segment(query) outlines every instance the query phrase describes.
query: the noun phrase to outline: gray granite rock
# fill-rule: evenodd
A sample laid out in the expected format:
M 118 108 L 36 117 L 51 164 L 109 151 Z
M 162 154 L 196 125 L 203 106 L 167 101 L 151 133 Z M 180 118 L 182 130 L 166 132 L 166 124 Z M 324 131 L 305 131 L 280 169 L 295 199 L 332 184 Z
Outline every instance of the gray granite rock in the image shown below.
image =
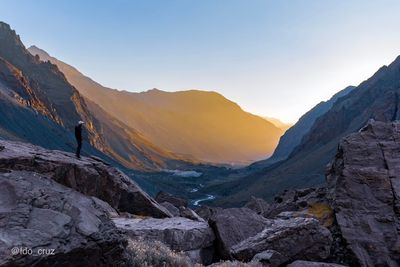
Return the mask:
M 180 212 L 179 209 L 170 203 L 165 201 L 166 202 L 161 202 L 160 205 L 167 209 L 171 214 L 174 217 L 178 217 L 180 216 Z
M 340 143 L 336 157 L 329 167 L 327 173 L 327 179 L 329 190 L 329 195 L 342 236 L 355 256 L 356 260 L 354 264 L 364 266 L 399 266 L 400 258 L 400 237 L 399 233 L 400 223 L 400 122 L 388 123 L 370 121 L 368 125 L 358 132 L 343 139 Z
M 230 208 L 230 209 L 217 210 L 209 220 L 210 225 L 216 234 L 217 242 L 217 254 L 223 259 L 231 259 L 230 249 L 235 245 L 248 238 L 257 234 L 263 230 L 266 226 L 271 224 L 269 220 L 249 209 L 245 208 Z
M 329 230 L 319 224 L 318 220 L 310 218 L 305 218 L 297 217 L 287 220 L 271 220 L 271 224 L 258 234 L 247 239 L 232 247 L 231 252 L 235 259 L 243 261 L 249 261 L 258 253 L 268 250 L 274 250 L 291 260 L 301 259 L 308 260 L 319 260 L 327 258 L 329 255 L 332 238 Z
M 114 208 L 121 212 L 127 212 L 135 214 L 162 218 L 172 216 L 168 211 L 154 200 L 146 193 L 134 182 L 124 174 L 117 169 L 109 165 L 98 158 L 92 157 L 91 158 L 83 157 L 79 161 L 73 154 L 65 152 L 44 149 L 40 147 L 24 143 L 0 140 L 0 145 L 5 147 L 0 152 L 0 169 L 18 170 L 25 171 L 33 171 L 45 175 L 57 182 L 89 196 L 94 196 L 108 203 Z
M 253 257 L 252 262 L 257 262 L 261 263 L 264 267 L 278 267 L 282 265 L 288 261 L 288 258 L 280 253 L 274 250 L 267 250 L 257 254 Z
M 249 202 L 245 204 L 244 208 L 248 208 L 256 212 L 256 213 L 265 217 L 269 211 L 270 209 L 270 204 L 269 204 L 264 200 L 260 198 L 255 198 L 257 197 L 252 196 Z
M 0 266 L 124 266 L 127 262 L 125 247 L 127 240 L 119 231 L 109 217 L 116 215 L 116 211 L 106 203 L 93 197 L 86 196 L 60 184 L 38 173 L 25 171 L 1 171 L 0 176 Z M 29 255 L 22 255 L 25 253 L 33 253 Z M 15 248 L 20 248 L 16 253 Z
M 196 212 L 189 208 L 187 208 L 183 206 L 182 205 L 179 209 L 180 216 L 186 218 L 197 221 L 205 222 L 205 220 L 199 216 Z
M 125 232 L 129 236 L 133 238 L 140 238 L 149 241 L 159 241 L 167 245 L 173 250 L 187 252 L 187 256 L 192 256 L 194 260 L 198 260 L 200 256 L 202 263 L 207 264 L 212 263 L 208 261 L 213 258 L 209 255 L 212 248 L 215 237 L 213 232 L 207 223 L 203 222 L 195 221 L 186 218 L 178 217 L 159 219 L 153 218 L 139 219 L 125 218 L 120 217 L 112 219 L 117 227 Z

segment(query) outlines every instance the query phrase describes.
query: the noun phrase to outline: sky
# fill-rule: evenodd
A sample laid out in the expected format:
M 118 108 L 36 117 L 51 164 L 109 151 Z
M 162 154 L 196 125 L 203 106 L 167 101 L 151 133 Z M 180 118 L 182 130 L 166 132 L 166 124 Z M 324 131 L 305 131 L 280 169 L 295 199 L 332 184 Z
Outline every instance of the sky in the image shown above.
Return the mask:
M 245 110 L 258 115 L 278 118 L 286 122 L 296 122 L 298 118 L 319 102 L 328 99 L 335 93 L 349 85 L 357 85 L 369 77 L 381 66 L 389 64 L 400 54 L 400 0 L 293 0 L 289 1 L 247 0 L 129 0 L 102 1 L 58 0 L 0 0 L 0 20 L 10 24 L 17 32 L 26 46 L 35 45 L 45 50 L 54 57 L 74 66 L 87 76 L 108 87 L 137 92 L 155 88 L 167 91 L 175 91 L 193 89 L 216 91 L 238 104 Z

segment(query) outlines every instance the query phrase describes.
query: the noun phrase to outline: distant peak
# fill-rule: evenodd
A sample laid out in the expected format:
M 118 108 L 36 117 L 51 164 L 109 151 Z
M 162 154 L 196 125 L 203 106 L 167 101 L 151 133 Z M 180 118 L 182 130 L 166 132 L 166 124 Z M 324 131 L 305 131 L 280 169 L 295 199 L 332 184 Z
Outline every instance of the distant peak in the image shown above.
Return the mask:
M 16 31 L 12 29 L 10 25 L 4 22 L 0 21 L 0 38 L 3 44 L 10 47 L 16 46 L 21 47 L 25 49 L 25 47 L 22 42 L 19 36 L 20 35 L 17 35 Z
M 0 21 L 0 28 L 2 29 L 11 30 L 11 29 L 10 25 L 4 22 Z
M 166 92 L 157 88 L 153 88 L 151 89 L 150 89 L 146 91 L 142 92 L 145 94 L 153 94 L 166 93 Z
M 42 55 L 46 55 L 44 56 L 50 57 L 50 56 L 47 52 L 40 48 L 34 45 L 31 46 L 27 49 L 30 53 L 34 55 L 39 54 L 39 56 Z

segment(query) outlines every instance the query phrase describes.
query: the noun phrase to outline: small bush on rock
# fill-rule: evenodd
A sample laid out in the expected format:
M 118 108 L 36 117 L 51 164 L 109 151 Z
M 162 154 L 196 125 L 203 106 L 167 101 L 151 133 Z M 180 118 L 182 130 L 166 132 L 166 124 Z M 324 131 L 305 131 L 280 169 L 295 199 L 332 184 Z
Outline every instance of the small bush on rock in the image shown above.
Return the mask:
M 182 253 L 174 252 L 162 243 L 157 241 L 153 242 L 141 240 L 129 240 L 128 247 L 130 263 L 131 267 L 189 267 L 194 266 L 191 262 L 189 258 Z

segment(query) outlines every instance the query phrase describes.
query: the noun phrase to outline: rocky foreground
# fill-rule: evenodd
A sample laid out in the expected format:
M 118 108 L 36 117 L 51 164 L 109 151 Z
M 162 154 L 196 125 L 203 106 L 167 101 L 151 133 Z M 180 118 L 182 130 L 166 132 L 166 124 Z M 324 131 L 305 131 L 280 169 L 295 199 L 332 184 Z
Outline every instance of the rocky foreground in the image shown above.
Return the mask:
M 0 266 L 188 266 L 201 265 L 224 266 L 332 266 L 399 266 L 400 258 L 399 220 L 400 215 L 400 123 L 370 122 L 365 128 L 341 141 L 335 158 L 327 168 L 327 187 L 282 192 L 271 204 L 254 197 L 245 207 L 227 209 L 202 207 L 195 211 L 189 208 L 187 201 L 162 192 L 154 200 L 125 175 L 98 158 L 85 158 L 78 160 L 70 153 L 49 150 L 23 143 L 0 141 Z

